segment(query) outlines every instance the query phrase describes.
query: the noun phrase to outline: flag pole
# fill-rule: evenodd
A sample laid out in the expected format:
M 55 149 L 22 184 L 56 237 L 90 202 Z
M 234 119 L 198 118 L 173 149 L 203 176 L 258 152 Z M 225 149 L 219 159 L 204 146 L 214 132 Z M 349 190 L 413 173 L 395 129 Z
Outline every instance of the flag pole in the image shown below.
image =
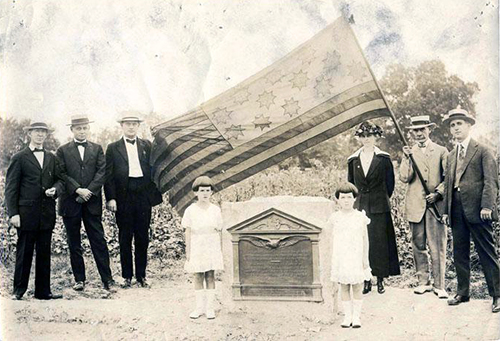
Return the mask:
M 394 123 L 396 130 L 402 141 L 404 145 L 408 146 L 408 143 L 397 121 L 389 103 L 388 102 L 372 70 L 370 65 L 367 60 L 356 36 L 350 25 L 345 18 L 343 18 L 345 23 L 349 28 L 359 49 L 367 67 L 378 89 L 381 94 L 382 99 L 388 110 L 391 118 Z M 423 187 L 424 191 L 426 195 L 430 194 L 430 191 L 414 158 L 412 154 L 409 155 L 411 165 L 420 181 Z M 430 207 L 432 212 L 439 221 L 442 221 L 442 217 L 436 204 L 432 203 Z

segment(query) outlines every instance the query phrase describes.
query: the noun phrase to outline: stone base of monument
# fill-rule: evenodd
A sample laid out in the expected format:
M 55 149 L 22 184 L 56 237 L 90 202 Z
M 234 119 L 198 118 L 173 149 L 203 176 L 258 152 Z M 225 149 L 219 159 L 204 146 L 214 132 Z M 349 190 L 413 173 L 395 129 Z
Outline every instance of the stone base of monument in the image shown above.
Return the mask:
M 336 311 L 337 286 L 331 282 L 331 232 L 326 226 L 326 221 L 334 209 L 334 203 L 326 198 L 310 197 L 287 197 L 254 198 L 248 202 L 226 203 L 221 204 L 224 223 L 223 240 L 224 266 L 225 270 L 222 274 L 222 304 L 231 309 L 238 301 L 253 300 L 278 301 L 300 301 L 323 302 L 329 305 Z

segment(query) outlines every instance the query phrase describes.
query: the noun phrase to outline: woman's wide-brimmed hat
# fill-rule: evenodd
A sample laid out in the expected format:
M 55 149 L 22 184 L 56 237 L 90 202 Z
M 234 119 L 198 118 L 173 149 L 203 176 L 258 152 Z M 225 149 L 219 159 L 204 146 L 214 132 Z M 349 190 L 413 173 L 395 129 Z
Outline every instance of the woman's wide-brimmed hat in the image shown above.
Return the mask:
M 118 123 L 129 122 L 136 122 L 140 123 L 144 121 L 141 117 L 142 115 L 137 111 L 125 111 L 120 113 L 120 117 L 117 121 Z
M 87 115 L 83 114 L 77 114 L 71 116 L 71 123 L 67 125 L 70 126 L 80 125 L 92 123 L 95 121 L 90 121 Z
M 54 131 L 53 129 L 49 128 L 47 124 L 43 122 L 34 122 L 27 126 L 23 127 L 23 131 L 29 131 L 37 129 L 43 129 L 50 133 Z
M 360 136 L 368 136 L 373 135 L 378 137 L 382 136 L 383 132 L 383 131 L 381 127 L 375 124 L 365 121 L 357 128 L 355 132 L 355 136 L 359 137 Z
M 443 123 L 448 124 L 453 120 L 457 119 L 461 119 L 468 122 L 472 125 L 476 124 L 475 123 L 475 119 L 464 109 L 462 109 L 459 105 L 457 108 L 450 110 L 443 120 Z
M 436 124 L 430 121 L 430 116 L 428 115 L 419 115 L 421 116 L 416 116 L 410 117 L 410 119 L 411 125 L 405 128 L 408 129 L 419 129 L 427 127 L 434 127 L 437 125 Z

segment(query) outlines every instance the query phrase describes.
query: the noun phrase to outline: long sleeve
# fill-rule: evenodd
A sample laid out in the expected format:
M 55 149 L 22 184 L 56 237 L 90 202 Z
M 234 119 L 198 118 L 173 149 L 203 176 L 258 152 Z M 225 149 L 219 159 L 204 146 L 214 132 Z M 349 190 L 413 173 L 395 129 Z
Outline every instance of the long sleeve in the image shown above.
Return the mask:
M 353 162 L 354 161 L 350 160 L 348 162 L 348 182 L 354 184 L 354 167 Z
M 107 148 L 105 156 L 105 187 L 104 185 L 105 192 L 105 196 L 107 201 L 116 200 L 116 187 L 114 179 L 114 161 L 113 148 L 111 144 Z
M 59 147 L 56 152 L 57 166 L 59 176 L 64 182 L 65 187 L 67 190 L 69 194 L 73 194 L 77 189 L 81 187 L 79 183 L 73 178 L 67 174 L 66 161 L 65 162 L 64 152 L 62 148 L 63 147 Z
M 495 203 L 497 198 L 498 192 L 498 170 L 497 163 L 494 157 L 492 152 L 487 148 L 483 148 L 482 153 L 482 164 L 484 180 L 484 184 L 482 192 L 481 203 L 481 208 L 487 208 L 493 210 L 495 209 Z
M 388 196 L 391 197 L 393 193 L 395 185 L 395 179 L 394 170 L 392 162 L 390 158 L 385 158 L 386 164 L 386 183 Z
M 21 161 L 19 155 L 14 155 L 11 160 L 8 168 L 6 176 L 5 195 L 5 200 L 9 217 L 11 217 L 19 214 L 19 200 L 20 184 L 22 175 L 21 168 Z
M 440 159 L 441 161 L 440 165 L 441 169 L 441 173 L 442 177 L 441 176 L 441 181 L 437 187 L 436 186 L 435 191 L 439 193 L 442 197 L 444 197 L 445 189 L 445 178 L 447 163 L 448 152 L 447 149 L 443 149 L 440 155 Z
M 101 188 L 105 184 L 106 178 L 106 159 L 102 148 L 99 144 L 98 149 L 96 167 L 96 171 L 93 179 L 88 186 L 88 188 L 92 193 L 96 194 Z

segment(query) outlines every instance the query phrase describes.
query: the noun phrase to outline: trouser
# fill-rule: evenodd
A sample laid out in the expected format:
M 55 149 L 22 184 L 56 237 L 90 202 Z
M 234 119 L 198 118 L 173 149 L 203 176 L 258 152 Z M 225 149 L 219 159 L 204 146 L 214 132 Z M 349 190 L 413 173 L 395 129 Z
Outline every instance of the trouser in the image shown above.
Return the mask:
M 66 228 L 68 242 L 70 253 L 70 260 L 75 280 L 77 282 L 86 280 L 84 259 L 83 256 L 83 250 L 81 242 L 81 227 L 82 219 L 90 244 L 91 248 L 101 279 L 105 283 L 112 280 L 112 276 L 110 266 L 109 254 L 100 215 L 92 215 L 84 203 L 78 215 L 71 217 L 63 217 L 63 221 Z
M 412 233 L 412 248 L 419 285 L 426 285 L 430 282 L 429 259 L 429 252 L 432 263 L 432 272 L 434 280 L 434 287 L 438 289 L 444 289 L 445 283 L 446 255 L 447 231 L 446 226 L 439 222 L 429 210 L 426 210 L 420 222 L 416 223 L 409 222 Z
M 13 294 L 22 296 L 26 291 L 28 286 L 33 254 L 36 247 L 35 282 L 35 297 L 42 298 L 51 295 L 50 286 L 50 272 L 51 244 L 52 230 L 25 231 L 17 229 L 18 236 L 16 252 L 16 260 L 14 278 L 14 289 Z
M 464 296 L 469 296 L 470 274 L 470 236 L 472 236 L 487 283 L 489 295 L 495 297 L 500 295 L 500 275 L 498 257 L 496 253 L 493 237 L 493 230 L 490 222 L 484 222 L 477 224 L 471 224 L 465 216 L 459 191 L 454 190 L 453 195 L 451 211 L 451 223 L 453 238 L 453 251 L 458 283 L 457 294 Z
M 149 203 L 147 193 L 142 185 L 142 179 L 129 178 L 129 182 L 127 192 L 127 198 L 123 202 L 119 202 L 116 214 L 116 219 L 119 230 L 120 258 L 122 269 L 122 277 L 126 279 L 132 278 L 133 274 L 132 239 L 134 240 L 135 272 L 136 278 L 140 280 L 146 277 L 147 256 L 147 252 L 149 241 L 149 229 L 151 218 L 151 207 Z

